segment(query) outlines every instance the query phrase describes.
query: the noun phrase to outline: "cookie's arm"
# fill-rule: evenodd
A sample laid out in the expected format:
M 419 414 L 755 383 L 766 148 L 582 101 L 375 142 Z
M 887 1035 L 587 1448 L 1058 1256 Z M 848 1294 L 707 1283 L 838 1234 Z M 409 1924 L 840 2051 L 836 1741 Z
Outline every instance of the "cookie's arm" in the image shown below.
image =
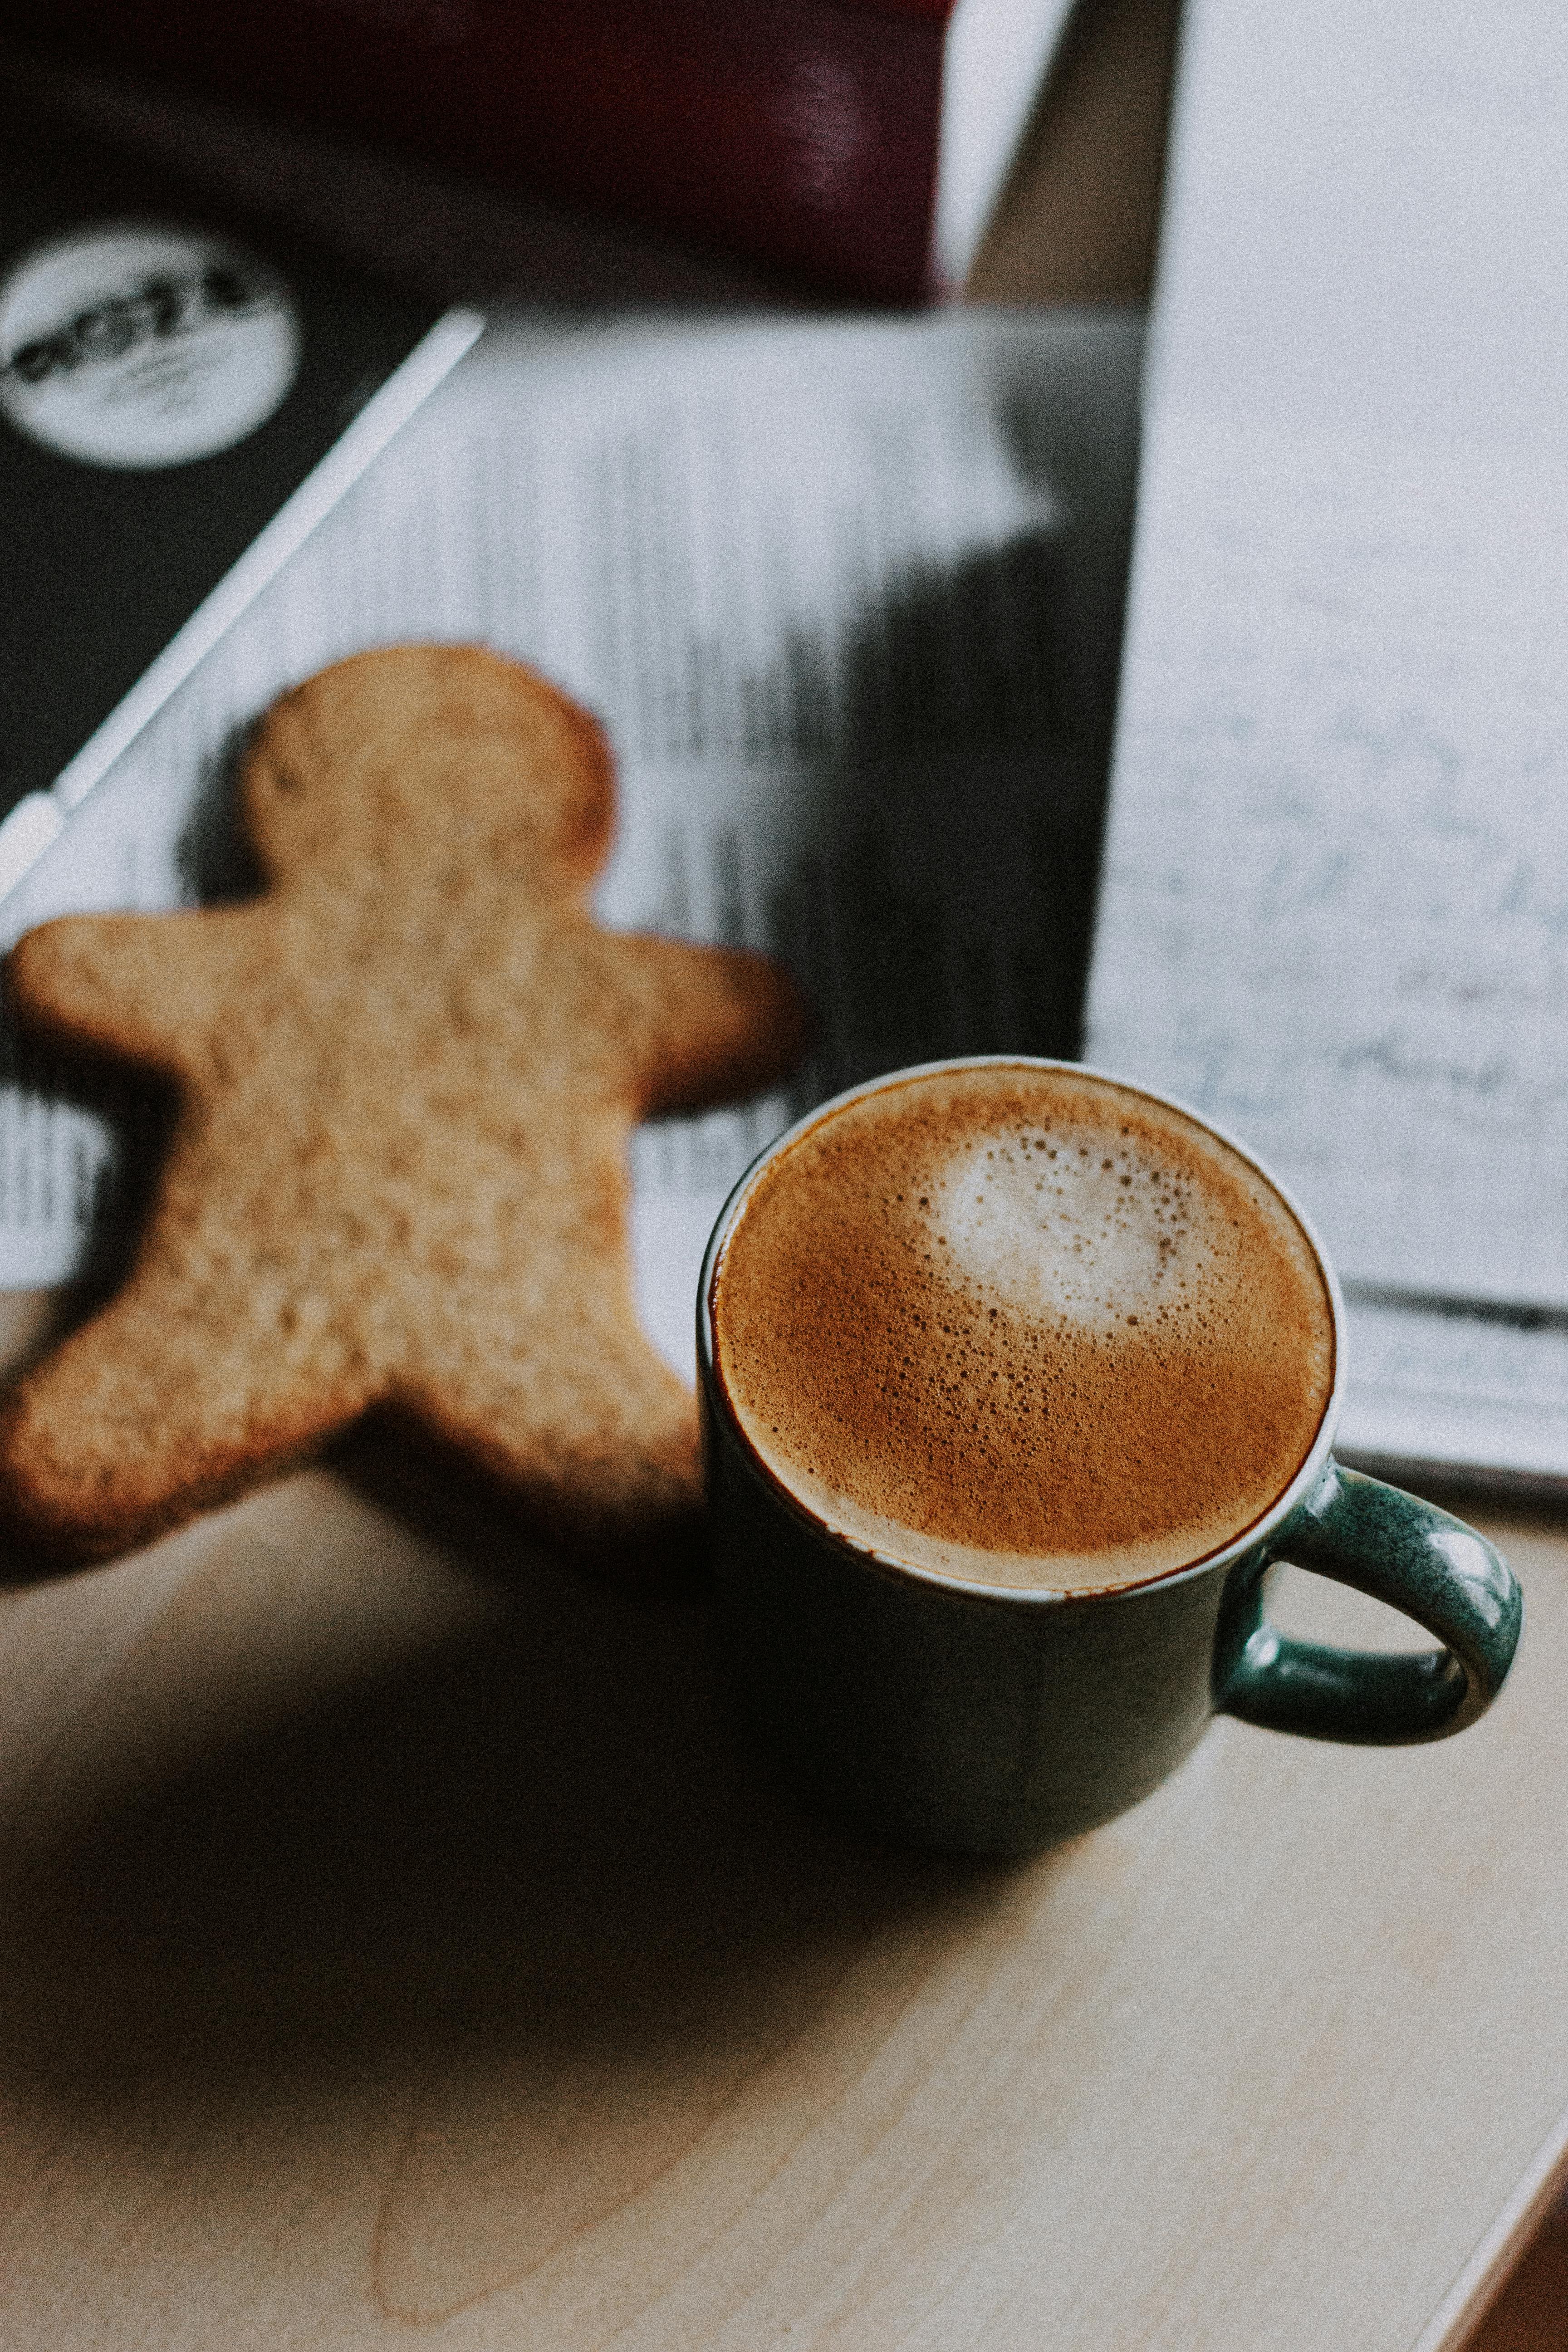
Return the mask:
M 738 1099 L 781 1081 L 792 1072 L 808 1042 L 808 1015 L 798 989 L 780 964 L 748 951 L 694 947 L 642 935 L 623 943 L 635 951 L 628 978 L 636 995 L 643 1051 L 638 1057 L 643 1091 L 637 1108 L 642 1117 L 664 1116 Z
M 82 1047 L 139 1062 L 176 1076 L 187 1066 L 190 1041 L 211 1019 L 212 990 L 228 960 L 232 916 L 227 909 L 172 915 L 122 914 L 61 917 L 24 935 L 5 961 L 5 990 L 24 1026 Z

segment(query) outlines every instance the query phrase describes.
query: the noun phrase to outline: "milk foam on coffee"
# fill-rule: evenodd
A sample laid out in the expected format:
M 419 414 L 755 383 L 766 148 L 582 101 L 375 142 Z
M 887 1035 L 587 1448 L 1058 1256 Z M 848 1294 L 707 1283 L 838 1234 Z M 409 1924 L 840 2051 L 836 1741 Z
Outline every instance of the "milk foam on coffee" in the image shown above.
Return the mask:
M 1256 1522 L 1289 1485 L 1313 1445 L 1334 1383 L 1332 1308 L 1314 1248 L 1288 1206 L 1242 1156 L 1184 1116 L 1128 1087 L 1077 1071 L 998 1062 L 900 1079 L 826 1114 L 763 1168 L 732 1223 L 712 1283 L 716 1370 L 735 1420 L 766 1469 L 833 1531 L 912 1566 L 985 1585 L 1071 1591 L 1140 1581 L 1204 1559 Z

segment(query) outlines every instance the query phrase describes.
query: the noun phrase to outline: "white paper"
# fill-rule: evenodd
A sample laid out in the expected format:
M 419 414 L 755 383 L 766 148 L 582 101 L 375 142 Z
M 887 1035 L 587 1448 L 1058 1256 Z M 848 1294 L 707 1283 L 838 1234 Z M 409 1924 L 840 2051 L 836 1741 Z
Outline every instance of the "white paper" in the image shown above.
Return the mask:
M 604 920 L 781 952 L 816 1002 L 818 1042 L 792 1088 L 745 1107 L 642 1129 L 634 1140 L 635 1248 L 644 1320 L 670 1361 L 689 1374 L 697 1265 L 721 1202 L 756 1150 L 808 1104 L 871 1072 L 953 1051 L 1037 1047 L 1061 1008 L 1041 1003 L 1053 911 L 1050 839 L 1099 818 L 1093 707 L 1110 704 L 1119 574 L 1114 518 L 1075 511 L 1083 483 L 1056 466 L 1064 401 L 1077 401 L 1076 432 L 1112 444 L 1106 478 L 1130 470 L 1140 333 L 1130 319 L 1051 320 L 975 315 L 912 320 L 489 336 L 128 751 L 0 909 L 0 948 L 50 914 L 97 908 L 166 909 L 244 887 L 229 784 L 246 728 L 279 691 L 349 651 L 415 637 L 483 641 L 532 661 L 605 720 L 619 766 L 619 836 L 598 898 Z M 0 1087 L 0 1283 L 56 1283 L 123 1244 L 115 1195 L 115 1129 L 153 1116 L 135 1087 L 89 1104 L 51 1066 L 28 1064 Z
M 1174 1091 L 1250 1142 L 1297 1193 L 1322 1230 L 1351 1300 L 1345 1446 L 1366 1456 L 1568 1475 L 1568 309 L 1561 297 L 1568 215 L 1559 125 L 1568 71 L 1568 16 L 1523 3 L 1476 13 L 1435 0 L 1384 13 L 1320 0 L 1280 13 L 1237 0 L 1197 0 L 1190 14 L 1159 310 L 1118 751 L 1088 1026 L 1091 1056 Z

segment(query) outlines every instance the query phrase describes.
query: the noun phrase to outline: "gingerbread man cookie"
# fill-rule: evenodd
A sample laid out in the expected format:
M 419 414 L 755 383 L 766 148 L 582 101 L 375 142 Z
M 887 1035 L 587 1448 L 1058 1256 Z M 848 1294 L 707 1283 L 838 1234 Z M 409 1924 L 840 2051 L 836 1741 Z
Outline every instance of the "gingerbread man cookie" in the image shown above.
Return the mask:
M 743 1096 L 784 1076 L 803 1044 L 803 1010 L 786 976 L 763 958 L 600 929 L 587 904 L 613 826 L 612 764 L 594 722 L 526 667 L 473 647 L 407 646 L 345 660 L 280 700 L 262 725 L 243 767 L 241 808 L 268 887 L 255 901 L 177 914 L 64 918 L 26 936 L 8 964 L 14 1003 L 31 1028 L 162 1074 L 177 1090 L 176 1129 L 132 1272 L 115 1298 L 14 1386 L 0 1406 L 0 1513 L 30 1549 L 58 1559 L 102 1558 L 151 1537 L 309 1452 L 374 1408 L 397 1417 L 486 1476 L 538 1530 L 582 1552 L 636 1546 L 695 1510 L 699 1491 L 693 1401 L 646 1340 L 634 1312 L 627 1239 L 626 1145 L 634 1122 Z

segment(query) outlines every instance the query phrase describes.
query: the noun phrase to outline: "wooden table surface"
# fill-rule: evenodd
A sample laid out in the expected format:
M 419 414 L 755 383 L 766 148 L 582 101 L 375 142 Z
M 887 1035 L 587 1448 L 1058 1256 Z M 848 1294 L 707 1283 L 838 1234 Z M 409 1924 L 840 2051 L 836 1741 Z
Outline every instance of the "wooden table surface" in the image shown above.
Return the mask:
M 631 1601 L 531 1559 L 437 1544 L 334 1470 L 313 1469 L 112 1567 L 5 1593 L 0 1675 L 0 2341 L 40 2352 L 132 2347 L 587 2347 L 1078 2352 L 1409 2352 L 1456 2344 L 1556 2170 L 1568 2106 L 1568 1775 L 1559 1683 L 1568 1640 L 1568 1533 L 1547 1518 L 1485 1513 L 1527 1586 L 1527 1628 L 1513 1681 L 1486 1721 L 1449 1744 L 1394 1753 L 1320 1747 L 1222 1722 L 1168 1785 L 1131 1815 L 1026 1867 L 978 1866 L 886 1849 L 805 1817 L 757 1779 L 729 1732 L 700 1602 Z M 1350 1633 L 1372 1606 L 1316 1586 L 1313 1620 Z

